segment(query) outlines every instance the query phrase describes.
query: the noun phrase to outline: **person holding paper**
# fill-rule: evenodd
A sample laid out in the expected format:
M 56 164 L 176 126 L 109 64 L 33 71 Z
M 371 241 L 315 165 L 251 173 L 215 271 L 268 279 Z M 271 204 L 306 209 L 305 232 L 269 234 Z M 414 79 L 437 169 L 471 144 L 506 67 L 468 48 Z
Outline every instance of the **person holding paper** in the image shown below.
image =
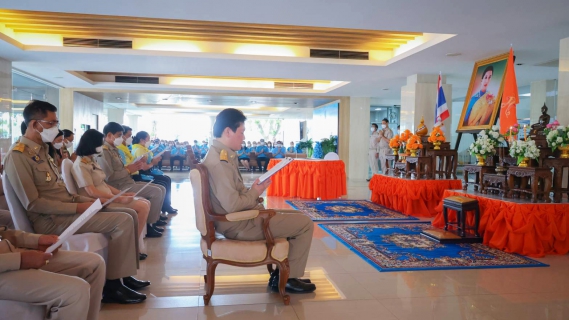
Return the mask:
M 131 192 L 136 192 L 144 187 L 147 184 L 143 182 L 135 182 L 131 176 L 131 172 L 139 171 L 144 166 L 143 161 L 137 161 L 125 166 L 122 161 L 117 147 L 122 144 L 123 127 L 119 124 L 115 122 L 110 122 L 104 127 L 103 132 L 105 136 L 105 141 L 103 145 L 103 155 L 95 159 L 106 175 L 106 183 L 115 188 L 121 190 L 129 188 Z M 158 185 L 151 185 L 142 191 L 139 196 L 150 201 L 151 205 L 148 219 L 147 232 L 162 232 L 165 230 L 155 224 L 159 222 L 162 205 L 164 201 L 164 196 L 166 192 L 165 188 Z
M 79 190 L 79 194 L 93 198 L 99 198 L 103 203 L 121 191 L 106 184 L 105 179 L 106 177 L 104 172 L 98 164 L 94 161 L 94 157 L 99 156 L 102 152 L 102 147 L 104 135 L 95 129 L 89 129 L 82 136 L 77 147 L 76 152 L 78 156 L 77 161 L 73 163 L 72 175 Z M 150 206 L 150 202 L 145 199 L 133 199 L 134 193 L 125 193 L 108 206 L 108 208 L 128 208 L 136 210 L 138 223 L 137 228 L 137 235 L 140 237 L 147 222 Z M 150 234 L 149 237 L 158 237 L 162 235 L 157 235 Z
M 49 155 L 46 142 L 52 141 L 58 132 L 57 108 L 49 103 L 33 99 L 23 110 L 23 116 L 27 127 L 25 133 L 6 155 L 4 167 L 4 183 L 11 184 L 21 205 L 26 211 L 35 233 L 59 235 L 93 204 L 94 199 L 68 193 L 53 160 Z M 131 277 L 137 273 L 138 258 L 136 248 L 135 229 L 131 215 L 123 212 L 98 212 L 77 231 L 78 234 L 94 232 L 109 235 L 108 256 L 106 272 L 107 279 L 103 292 L 105 302 L 138 303 L 145 301 L 146 296 L 127 287 L 121 283 L 121 279 L 136 285 L 143 282 Z
M 153 173 L 150 169 L 162 158 L 160 157 L 153 158 L 153 154 L 148 148 L 150 140 L 150 135 L 144 131 L 140 131 L 134 136 L 133 141 L 132 154 L 137 157 L 147 154 L 148 158 L 147 162 L 143 163 L 140 174 L 152 176 L 154 180 L 153 184 L 162 186 L 165 190 L 164 202 L 162 206 L 162 212 L 170 214 L 176 214 L 178 210 L 173 208 L 171 205 L 171 187 L 172 183 L 170 177 Z M 133 179 L 139 181 L 137 176 L 133 176 Z
M 57 251 L 53 253 L 44 253 L 45 249 L 57 241 L 57 235 L 43 235 L 23 232 L 0 227 L 0 300 L 10 300 L 46 306 L 46 319 L 80 319 L 97 320 L 101 304 L 102 291 L 105 280 L 105 262 L 99 255 L 91 252 Z
M 224 110 L 217 115 L 213 130 L 215 139 L 209 152 L 203 162 L 209 173 L 211 203 L 215 213 L 222 214 L 264 208 L 260 202 L 259 197 L 271 183 L 270 179 L 260 184 L 258 178 L 250 188 L 245 187 L 238 166 L 236 151 L 240 149 L 244 136 L 246 117 L 240 110 L 230 108 Z M 292 213 L 287 213 L 280 212 L 270 220 L 269 227 L 275 238 L 288 238 L 290 244 L 288 257 L 290 266 L 290 277 L 287 282 L 287 291 L 299 293 L 309 293 L 315 290 L 316 286 L 308 281 L 299 279 L 304 274 L 312 239 L 314 225 L 311 219 L 304 214 Z M 216 231 L 222 234 L 229 239 L 254 241 L 264 239 L 262 228 L 262 217 L 251 220 L 228 222 L 215 222 Z M 273 290 L 278 288 L 278 271 L 272 275 L 269 284 Z

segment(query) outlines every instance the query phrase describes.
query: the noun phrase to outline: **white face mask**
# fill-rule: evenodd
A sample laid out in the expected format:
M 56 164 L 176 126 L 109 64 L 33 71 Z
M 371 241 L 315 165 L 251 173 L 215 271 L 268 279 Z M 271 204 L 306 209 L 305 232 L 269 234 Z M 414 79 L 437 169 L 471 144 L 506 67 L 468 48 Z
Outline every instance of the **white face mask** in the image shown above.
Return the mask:
M 265 142 L 261 142 L 260 144 L 261 146 L 265 146 Z
M 375 131 L 375 127 L 371 127 L 370 130 L 372 132 L 374 132 Z
M 73 143 L 71 142 L 67 142 L 66 144 L 65 142 L 65 147 L 69 149 L 73 147 Z
M 51 143 L 56 137 L 59 132 L 59 130 L 57 126 L 47 129 L 39 122 L 38 122 L 43 129 L 42 133 L 36 130 L 40 135 L 42 139 L 43 142 L 47 143 Z
M 150 147 L 151 143 L 152 142 L 148 141 L 144 144 L 146 148 Z
M 387 125 L 382 124 L 382 128 L 384 129 L 388 126 Z
M 100 147 L 96 147 L 96 155 L 98 155 L 102 154 L 103 151 L 102 146 L 98 146 Z
M 126 139 L 126 144 L 128 145 L 132 145 L 133 138 L 132 137 L 132 136 Z
M 63 142 L 58 142 L 60 143 L 54 143 L 53 146 L 57 149 L 59 150 L 60 149 L 63 147 Z
M 117 137 L 119 138 L 115 138 L 114 143 L 114 145 L 118 147 L 119 146 L 123 143 L 123 138 L 121 137 Z

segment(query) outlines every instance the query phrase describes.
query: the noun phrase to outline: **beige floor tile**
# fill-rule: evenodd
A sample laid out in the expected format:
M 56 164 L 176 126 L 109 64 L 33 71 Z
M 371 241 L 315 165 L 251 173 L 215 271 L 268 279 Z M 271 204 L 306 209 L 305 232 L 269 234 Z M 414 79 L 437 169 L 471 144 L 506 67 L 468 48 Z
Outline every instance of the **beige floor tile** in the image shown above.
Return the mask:
M 475 305 L 476 308 L 484 311 L 496 319 L 503 320 L 515 319 L 516 320 L 530 320 L 569 319 L 569 304 L 567 300 L 547 299 L 546 297 L 530 293 L 522 294 L 483 295 L 465 297 L 468 303 Z
M 380 272 L 369 273 L 351 274 L 361 286 L 367 290 L 377 299 L 397 298 L 418 297 L 429 297 L 448 296 L 453 294 L 448 289 L 453 285 L 453 281 L 446 277 L 443 272 L 433 271 L 425 271 L 421 272 L 392 272 L 378 273 Z
M 409 298 L 387 299 L 379 300 L 386 308 L 396 316 L 398 320 L 493 320 L 494 318 L 485 311 L 478 308 L 473 304 L 469 303 L 461 297 L 417 297 L 413 298 Z
M 169 309 L 153 309 L 141 308 L 129 310 L 103 310 L 100 314 L 99 320 L 113 320 L 117 319 L 124 320 L 157 320 L 176 319 L 193 320 L 198 318 L 198 307 L 186 308 L 179 307 L 181 308 Z
M 213 319 L 236 320 L 262 320 L 267 319 L 290 320 L 297 320 L 298 318 L 294 310 L 291 306 L 285 306 L 281 304 L 253 304 L 249 305 L 205 307 L 199 307 L 198 319 Z
M 344 320 L 352 319 L 356 320 L 375 320 L 379 319 L 384 320 L 397 320 L 397 318 L 386 308 L 376 300 L 359 300 L 349 301 L 345 300 L 343 301 L 307 302 L 293 305 L 293 306 L 300 320 L 308 319 Z

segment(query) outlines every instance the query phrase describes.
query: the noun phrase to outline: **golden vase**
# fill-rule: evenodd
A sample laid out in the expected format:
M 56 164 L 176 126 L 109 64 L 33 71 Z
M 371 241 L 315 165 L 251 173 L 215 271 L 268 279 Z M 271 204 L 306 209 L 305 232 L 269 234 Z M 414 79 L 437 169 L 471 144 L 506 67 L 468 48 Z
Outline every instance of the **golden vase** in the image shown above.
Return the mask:
M 394 155 L 398 155 L 398 152 L 399 148 L 392 148 L 392 154 Z
M 518 165 L 520 167 L 529 167 L 530 165 L 530 158 L 526 157 L 523 157 L 521 161 Z
M 477 163 L 478 166 L 484 166 L 485 164 L 486 157 L 482 155 L 478 155 L 477 153 L 476 158 L 478 162 Z
M 432 149 L 436 150 L 440 150 L 440 148 L 441 142 L 439 141 L 435 141 L 433 142 L 434 148 Z
M 411 149 L 409 150 L 411 154 L 410 156 L 412 157 L 416 157 L 417 155 L 417 149 Z
M 567 146 L 562 146 L 558 147 L 561 152 L 560 158 L 564 159 L 568 159 L 569 157 L 569 145 L 565 145 Z

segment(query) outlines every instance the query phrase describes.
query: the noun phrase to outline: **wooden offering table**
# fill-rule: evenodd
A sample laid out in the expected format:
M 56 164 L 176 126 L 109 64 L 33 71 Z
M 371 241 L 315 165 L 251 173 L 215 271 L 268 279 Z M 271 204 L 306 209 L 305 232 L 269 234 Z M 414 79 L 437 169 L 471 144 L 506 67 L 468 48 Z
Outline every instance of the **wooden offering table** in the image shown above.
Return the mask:
M 490 173 L 495 173 L 495 167 L 491 166 L 483 165 L 485 166 L 472 165 L 464 165 L 463 169 L 464 171 L 464 175 L 463 190 L 467 190 L 468 184 L 474 185 L 474 191 L 478 191 L 483 192 L 484 188 L 483 178 L 485 174 Z M 475 174 L 475 183 L 469 182 L 468 177 L 469 173 Z
M 557 203 L 561 202 L 563 193 L 567 193 L 569 196 L 569 188 L 562 188 L 563 182 L 563 168 L 569 168 L 569 159 L 557 158 L 548 158 L 543 160 L 544 167 L 550 167 L 554 169 L 553 178 L 553 194 L 554 192 L 553 202 Z M 566 180 L 567 185 L 569 185 L 569 181 Z
M 498 174 L 488 173 L 484 174 L 482 183 L 484 188 L 482 193 L 486 194 L 490 191 L 493 192 L 498 193 L 503 196 L 507 196 L 508 189 L 507 176 L 504 174 Z
M 385 156 L 385 159 L 384 168 L 386 168 L 386 172 L 383 173 L 387 175 L 391 175 L 395 174 L 395 163 L 398 161 L 399 157 L 398 155 L 389 154 Z M 391 164 L 390 166 L 390 162 L 391 160 Z
M 421 179 L 424 175 L 428 179 L 432 177 L 432 158 L 429 156 L 407 156 L 406 159 L 406 177 L 410 177 L 414 169 L 417 179 Z
M 550 168 L 536 167 L 510 167 L 507 172 L 508 180 L 508 188 L 509 186 L 508 197 L 511 198 L 517 194 L 521 199 L 521 193 L 527 193 L 531 195 L 531 202 L 536 204 L 538 197 L 542 197 L 546 203 L 552 202 L 549 196 L 552 184 L 552 176 Z M 522 179 L 518 188 L 515 187 L 515 181 L 516 177 Z M 530 189 L 527 188 L 528 182 L 530 183 Z

